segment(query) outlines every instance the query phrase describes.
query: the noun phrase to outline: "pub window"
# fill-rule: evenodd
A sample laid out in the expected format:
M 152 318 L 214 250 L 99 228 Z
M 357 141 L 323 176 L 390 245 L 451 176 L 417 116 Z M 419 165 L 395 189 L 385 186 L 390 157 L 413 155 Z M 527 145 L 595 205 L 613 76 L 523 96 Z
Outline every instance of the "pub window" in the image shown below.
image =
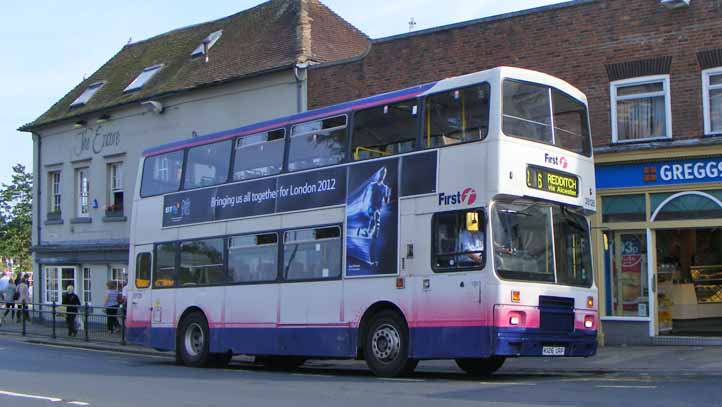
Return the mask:
M 83 295 L 83 304 L 92 304 L 92 281 L 91 268 L 87 267 L 83 267 L 82 271 L 83 287 L 82 291 Z
M 341 275 L 341 256 L 342 244 L 340 227 L 334 226 L 332 227 L 301 229 L 284 232 L 284 280 L 291 281 L 333 279 L 338 279 Z
M 489 101 L 490 87 L 488 83 L 432 95 L 426 99 L 425 110 L 424 141 L 426 147 L 432 147 L 448 145 L 466 141 L 480 140 L 486 137 L 488 131 L 489 115 Z
M 90 209 L 89 194 L 89 168 L 80 168 L 76 169 L 77 189 L 77 211 L 76 216 L 79 218 L 86 218 L 90 216 L 89 209 Z
M 483 268 L 485 261 L 485 223 L 484 212 L 480 210 L 472 211 L 458 211 L 435 214 L 432 220 L 433 245 L 432 264 L 435 272 L 449 272 L 467 269 L 478 269 Z
M 146 158 L 144 162 L 141 189 L 141 196 L 145 197 L 178 191 L 180 184 L 183 159 L 183 151 L 180 150 Z
M 644 194 L 635 194 L 631 195 L 607 196 L 602 197 L 602 222 L 633 222 L 638 221 L 642 222 L 646 220 L 646 202 Z
M 257 234 L 234 236 L 229 239 L 228 260 L 228 266 L 229 282 L 234 283 L 259 282 L 276 281 L 278 272 L 278 237 L 277 233 L 266 233 L 264 234 Z
M 135 287 L 138 288 L 148 288 L 150 284 L 151 268 L 151 253 L 139 253 L 136 259 L 136 264 Z
M 288 170 L 294 171 L 336 164 L 344 160 L 346 148 L 346 135 L 347 117 L 343 115 L 326 119 L 307 122 L 293 126 L 291 134 Z
M 52 171 L 48 173 L 49 194 L 48 211 L 48 219 L 54 218 L 59 219 L 61 215 L 61 171 Z
M 156 257 L 155 270 L 153 274 L 153 287 L 156 288 L 171 287 L 175 286 L 176 276 L 176 243 L 164 243 L 156 245 Z
M 615 81 L 610 84 L 612 119 L 612 137 L 614 142 L 636 141 L 648 139 L 671 138 L 671 116 L 669 75 L 660 75 Z
M 189 149 L 185 170 L 184 189 L 189 189 L 220 184 L 226 182 L 230 164 L 232 140 L 228 140 L 219 142 L 197 146 Z
M 702 75 L 703 85 L 703 98 L 704 126 L 706 135 L 717 135 L 722 134 L 722 67 L 716 68 L 703 71 Z
M 416 99 L 412 99 L 387 105 L 379 106 L 360 111 L 355 113 L 352 141 L 352 152 L 354 160 L 359 160 L 386 156 L 415 150 L 415 142 L 417 133 L 418 107 Z
M 235 147 L 233 173 L 233 180 L 237 181 L 260 177 L 277 174 L 281 172 L 283 164 L 285 129 L 276 130 L 240 137 L 236 140 Z
M 216 239 L 210 239 L 182 242 L 180 245 L 180 264 L 178 280 L 180 286 L 208 285 L 219 284 L 223 283 L 225 279 L 224 274 L 224 259 L 223 257 L 224 241 L 221 237 Z
M 120 162 L 108 164 L 108 174 L 109 180 L 108 187 L 108 203 L 106 209 L 106 216 L 123 216 L 124 210 L 124 198 L 123 175 L 123 164 Z

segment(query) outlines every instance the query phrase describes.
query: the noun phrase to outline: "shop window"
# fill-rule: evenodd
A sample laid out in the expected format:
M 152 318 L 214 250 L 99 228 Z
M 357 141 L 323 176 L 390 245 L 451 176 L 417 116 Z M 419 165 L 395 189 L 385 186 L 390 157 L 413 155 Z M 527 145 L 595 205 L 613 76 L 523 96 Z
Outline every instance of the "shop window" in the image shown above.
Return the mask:
M 232 140 L 225 141 L 202 145 L 195 147 L 189 149 L 185 170 L 184 189 L 189 189 L 220 184 L 227 181 L 231 156 Z
M 233 170 L 233 180 L 237 181 L 272 175 L 280 173 L 282 169 L 285 143 L 285 129 L 279 129 L 274 131 L 259 133 L 241 137 L 236 140 Z
M 424 142 L 427 147 L 433 147 L 454 144 L 465 141 L 480 140 L 486 137 L 488 132 L 490 89 L 488 82 L 483 84 L 433 95 L 426 98 L 425 109 Z
M 480 210 L 460 211 L 435 214 L 432 220 L 433 248 L 432 262 L 433 268 L 436 272 L 448 272 L 466 269 L 478 269 L 483 268 L 485 261 L 485 227 L 484 212 Z
M 123 175 L 123 164 L 119 162 L 117 163 L 112 163 L 108 165 L 108 175 L 109 179 L 108 188 L 108 204 L 106 208 L 106 216 L 111 217 L 122 217 L 124 213 L 124 198 Z
M 145 197 L 177 191 L 180 186 L 183 158 L 183 151 L 175 151 L 169 153 L 148 157 L 144 161 L 141 185 L 141 196 Z
M 341 275 L 341 255 L 342 245 L 340 227 L 335 226 L 322 228 L 292 230 L 284 233 L 284 278 L 288 281 L 338 279 Z
M 156 245 L 155 254 L 156 261 L 153 276 L 153 287 L 156 288 L 171 287 L 175 286 L 176 276 L 176 243 L 164 243 Z
M 671 138 L 671 111 L 669 75 L 662 75 L 621 80 L 610 83 L 612 126 L 613 142 L 636 141 L 650 139 Z
M 119 291 L 127 284 L 127 272 L 125 267 L 111 267 L 109 281 L 112 281 L 115 288 Z
M 712 199 L 722 200 L 722 190 L 715 190 L 702 193 L 689 193 L 683 194 L 667 202 L 664 206 L 660 207 L 665 201 L 677 193 L 664 193 L 650 194 L 650 200 L 654 221 L 673 220 L 703 219 L 722 218 L 722 207 Z
M 76 168 L 77 206 L 76 216 L 79 218 L 86 218 L 90 216 L 89 187 L 89 168 Z
M 352 140 L 352 154 L 354 160 L 382 157 L 414 150 L 418 130 L 417 99 L 413 99 L 392 104 L 374 107 L 364 110 L 355 113 Z
M 607 196 L 602 197 L 602 221 L 606 223 L 609 222 L 634 222 L 638 221 L 642 222 L 646 220 L 645 197 L 644 193 L 631 195 Z
M 151 268 L 151 253 L 139 253 L 136 260 L 135 288 L 147 288 L 150 286 Z
M 609 279 L 609 286 L 607 290 L 607 315 L 617 317 L 645 317 L 649 316 L 648 305 L 647 250 L 646 241 L 646 231 L 615 231 L 604 233 L 605 255 L 606 272 Z
M 52 171 L 48 173 L 48 192 L 49 190 L 48 199 L 49 199 L 48 206 L 48 212 L 47 216 L 48 220 L 55 220 L 61 218 L 61 205 L 62 201 L 61 188 L 61 171 Z
M 292 127 L 289 151 L 288 166 L 289 171 L 296 171 L 336 164 L 344 161 L 346 149 L 346 135 L 347 117 L 343 115 L 321 120 L 312 121 L 296 125 Z
M 265 234 L 258 234 L 238 236 L 234 236 L 229 239 L 228 264 L 229 279 L 231 283 L 264 282 L 276 281 L 278 272 L 278 237 L 277 233 L 267 233 Z
M 722 134 L 722 67 L 711 69 L 703 71 L 702 75 L 703 87 L 703 100 L 704 122 L 705 135 L 718 135 Z
M 207 285 L 221 284 L 225 281 L 224 272 L 224 265 L 223 250 L 224 240 L 219 238 L 215 239 L 199 240 L 180 243 L 180 266 L 178 278 L 178 282 L 180 286 Z

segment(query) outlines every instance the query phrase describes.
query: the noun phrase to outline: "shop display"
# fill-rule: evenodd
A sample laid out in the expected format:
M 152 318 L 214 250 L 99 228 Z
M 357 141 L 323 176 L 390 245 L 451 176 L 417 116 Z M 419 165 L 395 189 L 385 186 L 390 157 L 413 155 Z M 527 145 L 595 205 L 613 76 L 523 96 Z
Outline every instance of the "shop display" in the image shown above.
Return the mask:
M 722 265 L 713 265 L 711 266 L 695 266 L 691 267 L 691 273 L 697 298 L 697 304 L 718 303 L 722 303 Z

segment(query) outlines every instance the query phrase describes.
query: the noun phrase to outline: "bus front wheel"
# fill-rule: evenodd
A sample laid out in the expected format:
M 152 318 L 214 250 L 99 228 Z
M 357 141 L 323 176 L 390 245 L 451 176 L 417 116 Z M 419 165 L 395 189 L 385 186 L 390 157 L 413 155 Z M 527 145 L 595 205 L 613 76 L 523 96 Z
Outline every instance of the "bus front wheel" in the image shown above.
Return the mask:
M 211 355 L 209 352 L 209 330 L 206 318 L 200 312 L 193 312 L 181 320 L 178 332 L 176 351 L 176 359 L 180 361 L 186 366 L 197 367 L 207 366 L 211 361 Z
M 368 367 L 376 376 L 385 377 L 395 377 L 410 374 L 416 367 L 418 360 L 409 358 L 409 349 L 408 330 L 401 316 L 396 312 L 388 310 L 376 314 L 370 324 L 365 339 L 364 354 Z
M 490 375 L 502 367 L 505 361 L 505 357 L 499 356 L 493 356 L 486 358 L 473 358 L 455 359 L 457 366 L 467 373 L 474 376 L 485 376 Z

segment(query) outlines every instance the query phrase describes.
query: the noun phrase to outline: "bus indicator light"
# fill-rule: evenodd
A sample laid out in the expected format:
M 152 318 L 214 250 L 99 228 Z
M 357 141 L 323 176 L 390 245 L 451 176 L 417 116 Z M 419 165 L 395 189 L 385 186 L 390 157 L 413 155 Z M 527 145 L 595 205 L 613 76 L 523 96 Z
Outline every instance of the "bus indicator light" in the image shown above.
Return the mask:
M 511 293 L 511 301 L 515 303 L 519 303 L 520 301 L 520 291 L 514 290 Z
M 588 296 L 590 297 L 587 297 L 587 303 L 586 301 L 587 308 L 593 308 L 594 306 L 594 300 L 592 296 Z

